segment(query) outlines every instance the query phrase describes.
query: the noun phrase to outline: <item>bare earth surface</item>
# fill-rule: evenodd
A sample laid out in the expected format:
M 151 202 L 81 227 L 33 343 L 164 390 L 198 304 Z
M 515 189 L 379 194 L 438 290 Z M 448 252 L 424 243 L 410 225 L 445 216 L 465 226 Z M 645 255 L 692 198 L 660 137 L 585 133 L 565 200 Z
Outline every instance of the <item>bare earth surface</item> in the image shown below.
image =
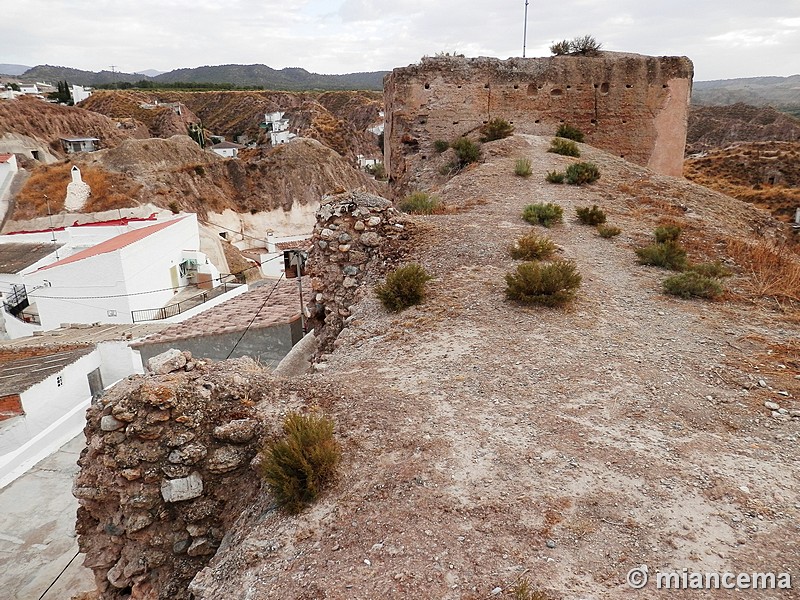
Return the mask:
M 197 579 L 197 598 L 511 598 L 513 586 L 523 579 L 554 599 L 648 598 L 799 598 L 800 581 L 800 421 L 773 418 L 763 402 L 772 400 L 787 409 L 800 409 L 797 315 L 743 299 L 744 275 L 727 282 L 732 293 L 717 302 L 679 300 L 661 293 L 662 270 L 637 265 L 633 248 L 644 244 L 663 215 L 677 219 L 687 228 L 687 246 L 720 255 L 722 235 L 749 236 L 770 221 L 766 213 L 682 180 L 662 177 L 584 145 L 582 158 L 599 164 L 603 179 L 588 187 L 545 184 L 545 172 L 564 168 L 572 159 L 545 153 L 550 139 L 519 136 L 484 146 L 487 161 L 455 177 L 440 190 L 445 204 L 471 206 L 448 214 L 416 218 L 422 232 L 408 259 L 422 263 L 434 276 L 426 303 L 393 316 L 385 313 L 370 290 L 319 372 L 293 383 L 298 394 L 286 404 L 318 404 L 335 419 L 345 455 L 338 483 L 315 507 L 292 519 L 272 511 L 268 497 L 241 519 L 229 542 Z M 550 201 L 564 207 L 564 223 L 544 232 L 561 247 L 560 256 L 576 261 L 584 281 L 576 301 L 566 310 L 523 307 L 504 299 L 504 275 L 515 266 L 505 249 L 531 227 L 519 217 L 525 204 Z M 725 591 L 631 589 L 624 580 L 628 570 L 643 564 L 653 571 L 789 572 L 795 590 Z M 609 241 L 575 220 L 575 207 L 599 204 L 624 233 Z M 527 180 L 513 175 L 515 157 L 530 156 L 534 175 Z

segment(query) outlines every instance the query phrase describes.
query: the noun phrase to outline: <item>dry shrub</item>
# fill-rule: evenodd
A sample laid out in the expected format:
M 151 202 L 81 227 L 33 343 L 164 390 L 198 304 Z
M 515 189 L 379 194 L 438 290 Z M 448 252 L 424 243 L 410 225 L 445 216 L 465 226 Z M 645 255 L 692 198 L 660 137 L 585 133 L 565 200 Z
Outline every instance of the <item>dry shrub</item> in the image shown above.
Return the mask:
M 543 236 L 539 236 L 532 232 L 519 238 L 509 249 L 509 253 L 513 259 L 529 261 L 545 259 L 550 257 L 554 253 L 556 248 L 554 243 L 548 238 Z
M 785 245 L 779 245 L 766 241 L 751 242 L 737 239 L 730 239 L 727 244 L 727 250 L 729 255 L 742 269 L 747 281 L 746 287 L 748 292 L 756 297 L 773 298 L 794 303 L 800 301 L 800 257 Z
M 325 486 L 334 478 L 341 455 L 339 446 L 333 435 L 334 427 L 333 423 L 328 417 L 290 413 L 286 418 L 283 425 L 284 437 L 271 444 L 263 450 L 262 476 L 272 492 L 279 506 L 291 514 L 297 513 L 316 500 Z
M 142 186 L 133 182 L 120 173 L 114 173 L 92 167 L 84 167 L 82 171 L 82 180 L 88 184 L 92 192 L 82 211 L 89 212 L 96 212 L 133 206 L 137 204 L 136 198 Z
M 432 278 L 423 267 L 416 263 L 412 263 L 398 268 L 387 275 L 385 282 L 374 287 L 376 294 L 383 305 L 388 311 L 397 312 L 411 306 L 419 304 L 424 300 L 426 283 Z
M 71 165 L 64 163 L 46 166 L 37 166 L 19 193 L 17 197 L 13 215 L 13 219 L 27 219 L 47 215 L 47 206 L 48 200 L 51 213 L 57 213 L 63 210 L 67 186 L 71 180 Z
M 712 299 L 721 295 L 723 291 L 722 286 L 719 280 L 715 278 L 708 277 L 694 271 L 687 271 L 667 278 L 663 283 L 663 288 L 666 293 L 686 299 L 694 297 Z
M 558 261 L 545 265 L 535 262 L 527 262 L 518 266 L 515 272 L 507 274 L 505 278 L 507 286 L 506 292 L 507 298 L 526 304 L 537 304 L 552 307 L 562 306 L 573 300 L 581 283 L 581 276 L 578 272 L 574 263 L 567 261 Z

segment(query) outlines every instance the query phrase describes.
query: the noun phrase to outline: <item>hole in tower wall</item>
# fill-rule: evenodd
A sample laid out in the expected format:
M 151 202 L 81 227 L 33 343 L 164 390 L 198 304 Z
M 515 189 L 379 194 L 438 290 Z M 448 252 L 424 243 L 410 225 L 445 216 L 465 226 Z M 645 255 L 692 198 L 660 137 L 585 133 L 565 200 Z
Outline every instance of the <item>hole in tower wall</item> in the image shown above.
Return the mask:
M 606 94 L 608 94 L 610 86 L 608 82 L 605 82 L 601 84 L 600 89 L 601 93 Z
M 560 96 L 563 94 L 563 90 L 559 88 L 555 88 L 550 92 L 552 96 Z
M 426 89 L 430 89 L 430 84 L 426 82 L 424 85 L 425 90 Z
M 668 84 L 663 84 L 662 87 L 663 88 L 665 89 L 669 87 Z
M 597 124 L 597 120 L 595 119 L 591 119 L 591 124 L 595 125 Z
M 630 89 L 634 86 L 631 84 L 626 84 L 625 87 L 628 89 Z
M 484 89 L 488 89 L 490 88 L 490 84 L 488 83 L 486 83 L 484 87 L 486 88 Z
M 540 119 L 536 119 L 534 122 L 534 123 L 538 124 L 542 121 Z
M 527 93 L 529 96 L 533 96 L 538 94 L 538 89 L 535 83 L 532 83 L 528 85 L 527 89 Z
M 513 89 L 515 89 L 515 90 L 519 88 L 518 84 L 514 84 Z

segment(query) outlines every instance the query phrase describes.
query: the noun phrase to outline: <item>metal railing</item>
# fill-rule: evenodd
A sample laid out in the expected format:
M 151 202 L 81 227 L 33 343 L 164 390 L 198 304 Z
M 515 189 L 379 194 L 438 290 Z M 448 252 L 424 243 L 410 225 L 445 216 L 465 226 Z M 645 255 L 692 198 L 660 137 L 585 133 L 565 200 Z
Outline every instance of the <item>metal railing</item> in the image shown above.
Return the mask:
M 135 310 L 131 311 L 132 321 L 134 323 L 145 321 L 162 320 L 178 315 L 236 288 L 243 284 L 228 282 L 223 282 L 218 286 L 176 303 L 159 308 Z

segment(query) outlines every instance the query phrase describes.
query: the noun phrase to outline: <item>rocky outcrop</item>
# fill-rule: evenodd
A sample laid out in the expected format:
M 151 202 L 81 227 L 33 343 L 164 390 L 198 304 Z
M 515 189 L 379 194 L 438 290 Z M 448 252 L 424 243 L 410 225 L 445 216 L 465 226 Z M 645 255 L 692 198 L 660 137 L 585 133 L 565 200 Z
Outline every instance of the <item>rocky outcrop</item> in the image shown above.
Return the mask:
M 312 239 L 313 245 L 307 269 L 312 278 L 315 303 L 315 329 L 319 351 L 330 351 L 334 346 L 334 341 L 351 316 L 351 306 L 363 297 L 366 283 L 370 281 L 370 274 L 380 270 L 386 262 L 399 252 L 400 243 L 409 237 L 411 223 L 384 198 L 361 192 L 350 192 L 328 198 L 319 209 Z
M 262 424 L 253 403 L 264 396 L 263 372 L 251 359 L 243 359 L 212 365 L 192 360 L 190 355 L 174 352 L 151 364 L 161 375 L 136 376 L 120 384 L 87 411 L 86 446 L 79 460 L 81 470 L 72 490 L 79 501 L 77 528 L 80 550 L 86 554 L 85 565 L 94 571 L 101 599 L 188 599 L 187 584 L 214 554 L 231 522 L 259 488 L 258 478 L 249 466 L 259 446 Z
M 439 140 L 451 141 L 459 136 L 472 134 L 491 118 L 503 118 L 514 125 L 516 132 L 538 135 L 552 135 L 560 124 L 566 122 L 586 132 L 586 142 L 663 174 L 680 176 L 686 135 L 686 117 L 692 83 L 693 65 L 686 57 L 657 57 L 603 52 L 597 57 L 558 56 L 547 58 L 501 60 L 489 58 L 436 57 L 423 59 L 420 64 L 394 70 L 385 80 L 384 102 L 386 107 L 386 169 L 397 190 L 402 193 L 412 184 L 424 187 L 433 175 L 424 173 L 427 160 L 435 153 L 434 142 Z

